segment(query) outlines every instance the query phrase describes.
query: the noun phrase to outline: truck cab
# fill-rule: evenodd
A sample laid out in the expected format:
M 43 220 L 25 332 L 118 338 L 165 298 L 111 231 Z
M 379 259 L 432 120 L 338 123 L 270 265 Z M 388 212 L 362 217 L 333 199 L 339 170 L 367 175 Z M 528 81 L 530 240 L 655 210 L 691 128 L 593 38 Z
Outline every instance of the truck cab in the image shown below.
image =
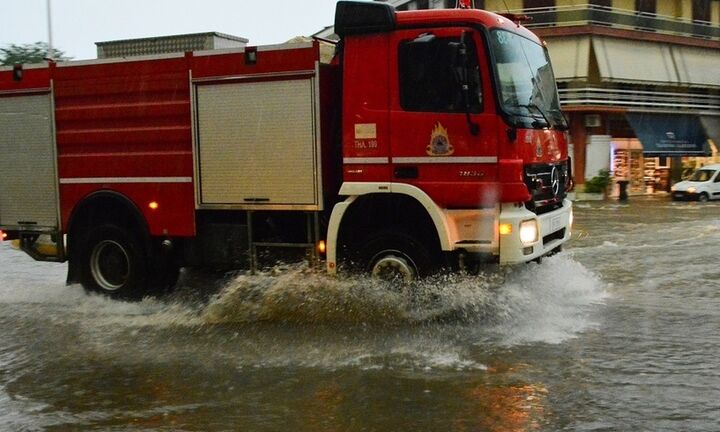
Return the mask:
M 431 257 L 453 267 L 467 261 L 491 261 L 506 264 L 531 261 L 557 250 L 569 237 L 573 206 L 565 196 L 572 186 L 565 121 L 560 108 L 557 90 L 547 50 L 537 36 L 507 17 L 475 9 L 435 10 L 397 12 L 388 5 L 340 1 L 338 5 L 335 29 L 342 39 L 338 52 L 343 84 L 342 118 L 343 182 L 339 195 L 348 197 L 333 210 L 335 223 L 361 224 L 343 235 L 342 226 L 331 226 L 330 238 L 336 228 L 339 232 L 338 249 L 354 250 L 365 248 L 356 233 L 402 232 L 399 242 L 403 247 L 384 246 L 387 250 L 370 250 L 370 271 L 382 272 L 384 254 L 389 267 L 400 267 L 401 274 L 420 272 L 415 261 L 427 262 L 429 254 L 403 253 L 404 249 L 442 249 L 442 257 Z M 328 265 L 331 272 L 335 265 L 335 251 L 329 250 Z

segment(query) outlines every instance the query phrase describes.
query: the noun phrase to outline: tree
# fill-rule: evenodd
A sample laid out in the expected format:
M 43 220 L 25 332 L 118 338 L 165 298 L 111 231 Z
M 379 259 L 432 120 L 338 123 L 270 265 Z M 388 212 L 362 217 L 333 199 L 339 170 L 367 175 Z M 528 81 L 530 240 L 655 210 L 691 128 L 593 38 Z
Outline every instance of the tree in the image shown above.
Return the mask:
M 5 48 L 0 48 L 0 65 L 9 65 L 35 63 L 43 63 L 48 56 L 48 44 L 44 42 L 37 42 L 33 44 L 25 44 L 21 45 L 11 44 Z M 64 52 L 53 48 L 52 60 L 59 61 L 69 60 L 72 58 L 66 56 Z

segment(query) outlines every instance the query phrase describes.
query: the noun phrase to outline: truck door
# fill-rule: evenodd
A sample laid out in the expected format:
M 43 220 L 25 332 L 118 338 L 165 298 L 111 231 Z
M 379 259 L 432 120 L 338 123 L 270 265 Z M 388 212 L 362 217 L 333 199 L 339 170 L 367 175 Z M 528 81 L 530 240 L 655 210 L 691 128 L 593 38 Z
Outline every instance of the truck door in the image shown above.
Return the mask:
M 2 173 L 0 177 L 0 226 L 8 228 L 22 228 L 41 231 L 54 231 L 58 229 L 57 161 L 53 135 L 53 108 L 51 94 L 39 94 L 0 96 L 0 157 Z
M 390 74 L 398 77 L 391 80 L 391 156 L 393 181 L 413 184 L 424 191 L 440 205 L 447 208 L 468 208 L 493 207 L 497 202 L 496 180 L 498 155 L 495 110 L 488 64 L 482 36 L 471 28 L 455 28 L 396 31 L 391 48 Z M 463 84 L 467 85 L 467 92 L 463 91 Z

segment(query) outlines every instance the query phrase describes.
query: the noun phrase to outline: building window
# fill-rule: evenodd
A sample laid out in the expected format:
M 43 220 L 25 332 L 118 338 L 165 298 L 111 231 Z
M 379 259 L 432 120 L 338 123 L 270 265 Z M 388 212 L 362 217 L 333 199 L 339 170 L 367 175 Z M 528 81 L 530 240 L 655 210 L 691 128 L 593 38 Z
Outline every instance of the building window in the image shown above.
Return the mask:
M 523 0 L 523 9 L 546 8 L 556 7 L 556 0 Z
M 437 38 L 431 41 L 422 42 L 408 41 L 402 42 L 399 47 L 399 66 L 400 102 L 404 111 L 421 112 L 437 112 L 464 113 L 467 109 L 460 79 L 460 72 L 453 63 L 453 58 L 456 57 L 458 38 Z M 476 47 L 472 39 L 467 37 L 467 56 L 468 60 L 465 66 L 468 72 L 469 90 L 470 99 L 469 103 L 470 111 L 476 113 L 481 112 L 482 102 L 479 67 Z
M 591 5 L 598 6 L 606 8 L 612 8 L 612 0 L 590 0 L 589 3 Z
M 636 0 L 635 5 L 636 11 L 639 13 L 655 15 L 656 13 L 656 0 Z
M 692 0 L 692 17 L 694 21 L 698 21 L 711 22 L 711 6 L 709 0 Z

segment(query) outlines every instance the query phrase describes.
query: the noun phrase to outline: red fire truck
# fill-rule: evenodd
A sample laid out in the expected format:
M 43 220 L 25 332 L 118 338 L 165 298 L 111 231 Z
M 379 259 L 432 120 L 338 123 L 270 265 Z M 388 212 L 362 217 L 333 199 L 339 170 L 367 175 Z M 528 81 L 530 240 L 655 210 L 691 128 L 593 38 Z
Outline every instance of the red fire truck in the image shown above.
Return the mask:
M 509 17 L 472 9 L 397 12 L 385 3 L 341 1 L 337 4 L 335 30 L 340 37 L 331 62 L 321 62 L 319 42 L 114 59 L 14 66 L 0 69 L 0 227 L 3 238 L 19 240 L 20 248 L 39 261 L 69 262 L 68 280 L 116 297 L 135 298 L 175 283 L 180 266 L 216 266 L 254 269 L 265 261 L 283 258 L 295 249 L 323 259 L 328 272 L 334 274 L 340 267 L 409 280 L 443 269 L 466 270 L 486 261 L 502 264 L 528 262 L 557 251 L 570 236 L 572 205 L 565 197 L 572 184 L 566 130 L 547 50 L 536 36 Z

